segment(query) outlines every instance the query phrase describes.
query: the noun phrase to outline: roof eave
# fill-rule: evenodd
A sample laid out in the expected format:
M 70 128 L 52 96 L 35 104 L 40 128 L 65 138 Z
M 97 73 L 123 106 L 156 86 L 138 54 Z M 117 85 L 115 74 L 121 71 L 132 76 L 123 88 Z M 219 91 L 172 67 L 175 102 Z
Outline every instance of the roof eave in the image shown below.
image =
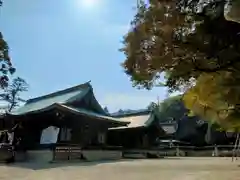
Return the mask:
M 110 117 L 108 119 L 107 115 L 104 119 L 104 117 L 100 117 L 88 114 L 78 111 L 73 110 L 64 105 L 60 105 L 60 106 L 57 107 L 59 108 L 66 111 L 71 112 L 78 115 L 80 114 L 91 117 L 98 119 L 107 121 L 112 123 L 126 126 L 126 125 L 130 123 L 128 122 L 123 122 L 116 120 L 118 119 L 114 120 Z
M 143 126 L 145 125 L 141 126 L 131 127 L 121 127 L 111 128 L 107 129 L 111 131 L 116 130 L 127 130 L 132 129 L 143 128 L 147 128 L 147 126 Z
M 78 112 L 75 111 L 70 108 L 68 108 L 68 106 L 57 103 L 54 104 L 49 106 L 41 109 L 25 113 L 21 114 L 17 114 L 9 113 L 7 114 L 14 117 L 18 117 L 27 115 L 34 114 L 38 113 L 43 112 L 54 109 L 55 108 L 59 109 L 63 111 L 70 112 L 78 115 L 81 114 L 87 116 L 93 117 L 97 119 L 104 120 L 112 123 L 117 124 L 120 126 L 123 125 L 121 126 L 126 126 L 130 123 L 128 122 L 122 122 L 117 120 L 119 119 L 113 120 L 113 118 L 111 117 L 108 118 L 107 115 L 104 119 L 104 117 L 99 117 L 92 115 L 81 112 L 78 111 Z

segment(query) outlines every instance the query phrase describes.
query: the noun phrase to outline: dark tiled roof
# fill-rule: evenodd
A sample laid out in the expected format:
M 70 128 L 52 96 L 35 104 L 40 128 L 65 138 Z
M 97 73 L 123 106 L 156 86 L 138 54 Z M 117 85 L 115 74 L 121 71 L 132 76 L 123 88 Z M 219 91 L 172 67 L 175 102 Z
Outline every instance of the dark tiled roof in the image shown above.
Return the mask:
M 42 96 L 27 100 L 26 104 L 27 103 L 32 103 L 43 100 L 57 97 L 63 97 L 68 94 L 70 94 L 74 92 L 78 93 L 82 93 L 80 91 L 86 90 L 90 88 L 92 88 L 90 84 L 90 80 L 89 82 L 72 87 L 65 89 L 54 92 L 46 95 Z
M 88 82 L 83 84 L 69 88 L 62 90 L 43 96 L 32 99 L 29 99 L 24 106 L 21 107 L 12 112 L 11 113 L 11 114 L 16 115 L 20 115 L 36 111 L 43 109 L 56 103 L 62 104 L 66 104 L 71 102 L 75 100 L 83 98 L 92 87 L 91 88 L 90 82 Z

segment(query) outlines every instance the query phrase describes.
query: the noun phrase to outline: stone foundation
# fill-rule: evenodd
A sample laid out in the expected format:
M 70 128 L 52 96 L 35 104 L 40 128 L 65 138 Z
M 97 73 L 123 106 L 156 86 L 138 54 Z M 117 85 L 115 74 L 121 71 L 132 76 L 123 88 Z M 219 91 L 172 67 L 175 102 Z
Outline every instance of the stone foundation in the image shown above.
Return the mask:
M 84 157 L 85 157 L 87 161 L 91 161 L 106 160 L 118 160 L 122 158 L 122 152 L 120 151 L 103 150 L 83 150 L 82 152 Z
M 12 152 L 5 150 L 0 150 L 0 162 L 4 162 L 8 159 L 12 157 Z
M 133 159 L 131 158 L 136 159 L 143 159 L 147 158 L 146 153 L 125 153 L 123 157 L 126 158 L 128 158 Z
M 23 152 L 19 151 L 21 152 L 18 151 L 16 152 L 15 153 L 15 162 L 22 162 L 26 161 L 28 157 L 27 156 L 27 152 Z
M 34 162 L 42 162 L 40 163 L 45 162 L 45 163 L 47 162 L 51 162 L 53 159 L 53 151 L 49 150 L 30 150 L 28 151 L 27 152 L 27 161 Z
M 212 157 L 214 151 L 212 150 L 207 150 L 205 151 L 188 151 L 184 152 L 186 153 L 186 156 L 195 157 Z
M 110 160 L 118 160 L 122 158 L 122 152 L 120 151 L 99 150 L 98 150 L 82 150 L 83 157 L 88 161 Z M 31 151 L 27 151 L 27 161 L 34 162 L 52 162 L 54 153 L 50 150 L 33 150 Z M 81 161 L 80 157 L 72 158 L 68 159 L 68 153 L 59 153 L 55 160 L 56 161 L 66 161 L 77 160 Z

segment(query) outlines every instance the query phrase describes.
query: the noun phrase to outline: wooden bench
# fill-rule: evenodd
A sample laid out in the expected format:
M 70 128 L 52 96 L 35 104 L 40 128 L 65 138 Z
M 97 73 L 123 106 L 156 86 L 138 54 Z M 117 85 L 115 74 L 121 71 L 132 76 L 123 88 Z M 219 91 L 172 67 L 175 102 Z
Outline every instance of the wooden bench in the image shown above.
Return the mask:
M 80 160 L 84 159 L 82 153 L 82 149 L 81 147 L 73 146 L 57 146 L 53 151 L 53 159 L 54 161 L 61 160 Z

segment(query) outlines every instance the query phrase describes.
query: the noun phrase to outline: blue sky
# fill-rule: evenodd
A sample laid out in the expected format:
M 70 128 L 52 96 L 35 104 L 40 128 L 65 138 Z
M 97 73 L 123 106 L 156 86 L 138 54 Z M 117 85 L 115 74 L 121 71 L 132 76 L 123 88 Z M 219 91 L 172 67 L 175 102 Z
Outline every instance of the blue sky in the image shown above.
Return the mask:
M 24 94 L 25 98 L 31 98 L 83 83 L 90 80 L 97 98 L 102 106 L 107 106 L 111 112 L 120 109 L 132 109 L 145 108 L 152 101 L 156 101 L 158 95 L 161 101 L 166 97 L 166 92 L 164 88 L 156 88 L 151 91 L 143 90 L 138 90 L 132 87 L 131 83 L 119 64 L 124 61 L 125 57 L 118 49 L 122 46 L 121 41 L 123 35 L 127 32 L 130 22 L 134 15 L 134 7 L 136 4 L 136 0 L 98 0 L 97 4 L 93 6 L 84 6 L 80 0 L 5 0 L 0 13 L 0 27 L 2 32 L 10 47 L 10 53 L 13 63 L 17 69 L 16 75 L 25 78 L 30 85 L 29 92 Z

